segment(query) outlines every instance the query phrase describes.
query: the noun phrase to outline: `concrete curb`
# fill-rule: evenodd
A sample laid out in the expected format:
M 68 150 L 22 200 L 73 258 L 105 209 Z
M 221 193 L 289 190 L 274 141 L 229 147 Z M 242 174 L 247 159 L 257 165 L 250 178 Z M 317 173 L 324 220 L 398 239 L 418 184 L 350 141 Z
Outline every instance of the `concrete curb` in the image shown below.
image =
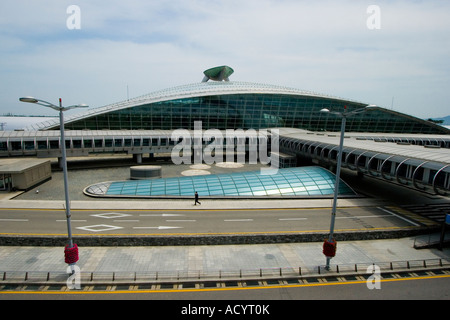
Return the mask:
M 209 199 L 201 201 L 203 205 L 194 206 L 194 200 L 150 200 L 121 200 L 75 201 L 71 201 L 71 210 L 128 210 L 132 209 L 139 210 L 202 210 L 221 209 L 225 210 L 234 209 L 268 209 L 291 208 L 331 208 L 332 204 L 332 199 L 286 199 L 273 201 L 273 199 L 233 200 Z M 0 202 L 0 209 L 44 209 L 65 210 L 65 200 L 4 200 Z M 351 199 L 340 199 L 337 207 L 370 206 L 379 206 L 386 205 L 386 202 L 378 200 L 353 198 Z
M 259 244 L 291 243 L 312 242 L 322 242 L 328 237 L 329 233 L 296 233 L 294 234 L 261 234 L 241 235 L 237 234 L 233 235 L 194 235 L 146 236 L 80 236 L 74 237 L 74 241 L 79 246 L 87 247 L 104 246 L 173 246 L 216 245 Z M 339 232 L 335 233 L 335 237 L 336 241 L 375 240 L 386 239 L 392 239 L 410 237 L 431 233 L 439 231 L 439 227 L 419 227 L 415 228 L 408 228 L 393 230 L 382 230 L 362 232 Z M 0 237 L 0 246 L 65 246 L 67 243 L 67 236 L 36 236 L 6 235 Z

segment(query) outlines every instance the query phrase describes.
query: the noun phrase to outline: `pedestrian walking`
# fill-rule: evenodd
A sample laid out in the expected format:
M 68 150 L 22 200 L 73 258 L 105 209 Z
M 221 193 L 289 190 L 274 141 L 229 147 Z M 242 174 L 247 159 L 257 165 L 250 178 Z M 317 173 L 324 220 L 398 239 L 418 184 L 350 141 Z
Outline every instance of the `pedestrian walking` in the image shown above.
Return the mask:
M 199 201 L 199 197 L 198 192 L 195 192 L 195 201 L 194 205 L 196 205 L 198 203 L 200 206 L 201 204 Z

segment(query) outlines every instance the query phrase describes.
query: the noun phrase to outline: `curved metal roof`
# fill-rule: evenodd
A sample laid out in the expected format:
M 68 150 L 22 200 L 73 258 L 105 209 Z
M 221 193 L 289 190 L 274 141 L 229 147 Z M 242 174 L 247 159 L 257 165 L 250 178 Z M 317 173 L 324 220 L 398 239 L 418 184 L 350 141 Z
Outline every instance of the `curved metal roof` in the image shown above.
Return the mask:
M 174 87 L 157 91 L 131 99 L 97 108 L 91 109 L 87 112 L 65 117 L 65 123 L 70 123 L 74 121 L 101 114 L 151 103 L 180 99 L 214 95 L 235 94 L 268 94 L 295 95 L 315 97 L 338 100 L 358 104 L 362 106 L 368 105 L 365 103 L 359 102 L 323 94 L 281 86 L 267 84 L 229 81 L 230 82 L 203 82 L 179 86 Z M 59 117 L 51 120 L 29 126 L 23 129 L 28 130 L 43 130 L 55 128 L 59 126 Z

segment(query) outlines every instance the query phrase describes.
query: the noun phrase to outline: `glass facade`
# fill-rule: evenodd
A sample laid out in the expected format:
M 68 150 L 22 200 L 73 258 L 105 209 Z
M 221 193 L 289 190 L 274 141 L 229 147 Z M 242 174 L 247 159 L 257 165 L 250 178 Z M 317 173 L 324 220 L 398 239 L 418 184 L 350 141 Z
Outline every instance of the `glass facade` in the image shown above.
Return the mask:
M 94 196 L 106 196 L 113 197 L 117 196 L 134 197 L 184 196 L 192 197 L 196 190 L 200 197 L 215 197 L 238 196 L 252 197 L 265 196 L 329 196 L 334 194 L 335 175 L 320 167 L 300 167 L 279 169 L 275 175 L 262 174 L 258 171 L 211 175 L 191 176 L 145 180 L 135 180 L 104 183 L 93 185 L 85 189 L 85 193 Z M 339 195 L 355 195 L 354 191 L 341 180 L 339 191 Z
M 66 128 L 74 130 L 100 130 L 104 129 L 115 130 L 124 129 L 128 130 L 139 129 L 150 130 L 194 129 L 194 121 L 202 121 L 202 129 L 257 129 L 273 127 L 288 127 L 316 131 L 340 131 L 341 119 L 333 115 L 321 113 L 321 109 L 326 108 L 332 111 L 343 111 L 346 105 L 348 111 L 364 108 L 367 104 L 287 88 L 258 84 L 209 82 L 172 88 L 113 105 L 92 110 L 81 116 L 66 120 Z M 413 133 L 434 134 L 449 134 L 448 129 L 420 119 L 382 108 L 374 108 L 369 111 L 348 118 L 346 131 L 353 132 Z M 59 129 L 56 124 L 46 128 Z

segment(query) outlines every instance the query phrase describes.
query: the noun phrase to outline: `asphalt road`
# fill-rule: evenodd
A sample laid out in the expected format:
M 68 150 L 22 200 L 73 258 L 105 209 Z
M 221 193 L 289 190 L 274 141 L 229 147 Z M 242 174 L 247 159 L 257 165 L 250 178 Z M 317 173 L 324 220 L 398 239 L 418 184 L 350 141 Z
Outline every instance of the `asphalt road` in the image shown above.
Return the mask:
M 302 209 L 279 209 L 197 210 L 71 210 L 72 231 L 74 235 L 94 234 L 99 235 L 137 235 L 184 234 L 271 233 L 296 232 L 321 232 L 329 230 L 330 216 L 330 208 L 306 208 Z M 63 235 L 67 234 L 65 210 L 43 209 L 0 209 L 0 234 L 55 235 Z M 396 214 L 391 208 L 379 207 L 349 207 L 338 209 L 336 221 L 336 231 L 353 230 L 370 230 L 393 229 L 418 226 L 414 221 Z

